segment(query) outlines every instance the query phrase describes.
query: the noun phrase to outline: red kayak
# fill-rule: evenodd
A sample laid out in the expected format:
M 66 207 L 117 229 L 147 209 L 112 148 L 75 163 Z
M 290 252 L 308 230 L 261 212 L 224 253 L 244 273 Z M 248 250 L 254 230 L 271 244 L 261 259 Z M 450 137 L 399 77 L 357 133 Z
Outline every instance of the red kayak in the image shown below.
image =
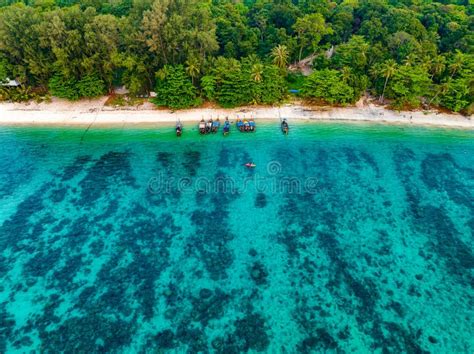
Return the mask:
M 257 166 L 253 163 L 246 163 L 245 166 L 249 168 L 254 168 Z

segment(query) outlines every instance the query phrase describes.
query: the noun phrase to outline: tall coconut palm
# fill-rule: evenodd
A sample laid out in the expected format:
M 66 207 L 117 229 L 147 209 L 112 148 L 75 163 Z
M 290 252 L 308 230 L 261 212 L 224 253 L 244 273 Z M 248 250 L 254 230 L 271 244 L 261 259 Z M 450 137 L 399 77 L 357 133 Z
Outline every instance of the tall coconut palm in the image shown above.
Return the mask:
M 390 59 L 386 61 L 381 65 L 379 73 L 382 74 L 385 79 L 385 81 L 382 94 L 381 95 L 379 101 L 383 102 L 384 98 L 384 94 L 389 80 L 396 72 L 397 68 L 397 64 L 394 59 Z
M 418 61 L 418 57 L 415 54 L 411 53 L 407 55 L 407 56 L 404 60 L 404 64 L 408 66 L 412 66 L 413 65 Z
M 200 64 L 198 60 L 196 58 L 192 57 L 186 61 L 186 73 L 191 77 L 193 85 L 196 77 L 198 77 L 200 73 Z
M 463 53 L 459 51 L 456 51 L 456 55 L 455 53 L 452 63 L 449 65 L 449 69 L 451 73 L 451 78 L 453 78 L 458 71 L 463 67 L 465 59 L 465 57 Z
M 251 74 L 252 79 L 256 82 L 261 82 L 263 78 L 263 72 L 264 68 L 263 64 L 259 63 L 256 63 L 252 65 Z
M 288 63 L 289 54 L 288 49 L 285 45 L 279 45 L 275 47 L 274 47 L 271 52 L 271 56 L 273 57 L 273 63 L 281 69 L 285 69 Z
M 430 70 L 431 74 L 431 78 L 432 80 L 435 75 L 439 75 L 443 73 L 445 69 L 446 65 L 446 58 L 440 54 L 433 59 L 432 64 Z
M 440 95 L 443 95 L 447 93 L 445 92 L 448 92 L 450 84 L 452 79 L 448 77 L 447 81 L 444 82 L 437 86 L 436 94 L 431 98 L 428 104 L 429 107 L 435 99 Z

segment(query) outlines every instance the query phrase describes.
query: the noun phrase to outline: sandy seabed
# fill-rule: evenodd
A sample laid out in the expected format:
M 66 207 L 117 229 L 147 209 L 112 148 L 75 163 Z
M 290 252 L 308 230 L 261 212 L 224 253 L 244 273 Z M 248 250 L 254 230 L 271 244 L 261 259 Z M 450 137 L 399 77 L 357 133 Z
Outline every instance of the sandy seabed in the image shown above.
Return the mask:
M 257 119 L 278 119 L 284 117 L 291 121 L 344 121 L 415 125 L 422 126 L 434 126 L 467 129 L 474 129 L 474 122 L 471 115 L 467 117 L 457 114 L 441 113 L 437 111 L 395 111 L 370 103 L 358 102 L 356 106 L 340 108 L 332 107 L 317 107 L 294 103 L 271 107 L 249 106 L 232 109 L 212 108 L 197 108 L 185 110 L 174 111 L 162 109 L 156 109 L 154 105 L 148 102 L 138 107 L 114 107 L 104 106 L 108 96 L 98 99 L 73 102 L 55 98 L 49 103 L 0 103 L 0 125 L 62 125 L 66 126 L 117 125 L 144 126 L 175 122 L 179 119 L 186 125 L 191 122 L 195 123 L 202 118 L 219 117 L 223 119 L 227 116 L 232 120 L 238 117 L 253 117 Z

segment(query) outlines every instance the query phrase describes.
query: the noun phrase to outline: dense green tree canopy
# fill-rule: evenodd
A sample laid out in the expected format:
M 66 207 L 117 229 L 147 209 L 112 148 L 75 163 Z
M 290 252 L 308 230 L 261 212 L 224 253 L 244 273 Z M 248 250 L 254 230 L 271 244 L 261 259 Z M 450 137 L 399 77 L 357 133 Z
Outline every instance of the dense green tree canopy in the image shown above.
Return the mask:
M 406 104 L 413 106 L 419 106 L 422 95 L 429 90 L 431 82 L 428 73 L 424 68 L 417 66 L 401 65 L 395 72 L 388 85 L 387 95 L 395 100 L 396 104 L 399 106 Z
M 157 96 L 154 100 L 155 103 L 159 105 L 166 106 L 176 109 L 184 108 L 194 106 L 200 103 L 200 102 L 197 96 L 197 91 L 190 78 L 186 73 L 185 68 L 181 65 L 173 66 L 167 65 L 156 73 L 156 87 L 155 89 Z
M 201 79 L 201 85 L 205 94 L 207 99 L 214 100 L 224 107 L 232 107 L 247 104 L 269 104 L 280 101 L 284 98 L 286 91 L 286 83 L 278 67 L 274 65 L 261 63 L 257 57 L 246 57 L 240 61 L 219 57 L 215 62 L 211 71 Z
M 26 88 L 48 90 L 54 95 L 74 99 L 99 95 L 119 85 L 125 85 L 132 95 L 145 95 L 156 89 L 161 92 L 159 103 L 177 108 L 196 104 L 201 99 L 212 100 L 225 106 L 254 103 L 271 104 L 285 99 L 290 78 L 287 74 L 287 66 L 311 55 L 314 73 L 303 80 L 306 97 L 332 103 L 351 103 L 367 92 L 398 107 L 441 106 L 456 111 L 473 112 L 474 8 L 470 1 L 454 0 L 435 1 L 431 0 L 347 0 L 343 1 L 305 0 L 296 1 L 232 0 L 118 0 L 110 1 L 88 0 L 0 0 L 0 80 L 13 77 Z M 171 98 L 163 99 L 165 92 Z M 169 74 L 164 77 L 156 72 Z
M 356 99 L 354 89 L 345 82 L 340 71 L 328 69 L 324 69 L 313 73 L 307 79 L 303 88 L 303 94 L 304 96 L 313 100 L 325 102 L 332 104 L 346 104 L 354 102 Z

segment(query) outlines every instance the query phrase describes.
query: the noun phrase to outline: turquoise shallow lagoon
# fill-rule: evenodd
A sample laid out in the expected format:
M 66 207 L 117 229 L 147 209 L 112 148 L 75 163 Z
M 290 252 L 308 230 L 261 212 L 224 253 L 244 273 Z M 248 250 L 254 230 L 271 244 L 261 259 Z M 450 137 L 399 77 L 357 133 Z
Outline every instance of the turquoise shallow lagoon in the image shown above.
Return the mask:
M 468 131 L 359 125 L 303 124 L 293 125 L 289 137 L 282 136 L 276 123 L 260 126 L 255 134 L 232 132 L 230 136 L 199 136 L 194 128 L 186 127 L 182 139 L 175 138 L 172 128 L 148 129 L 81 129 L 0 127 L 0 352 L 161 352 L 204 352 L 233 353 L 249 351 L 278 353 L 311 352 L 392 352 L 474 353 L 474 132 Z M 258 166 L 247 170 L 243 164 L 252 161 Z

